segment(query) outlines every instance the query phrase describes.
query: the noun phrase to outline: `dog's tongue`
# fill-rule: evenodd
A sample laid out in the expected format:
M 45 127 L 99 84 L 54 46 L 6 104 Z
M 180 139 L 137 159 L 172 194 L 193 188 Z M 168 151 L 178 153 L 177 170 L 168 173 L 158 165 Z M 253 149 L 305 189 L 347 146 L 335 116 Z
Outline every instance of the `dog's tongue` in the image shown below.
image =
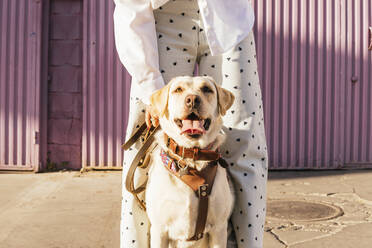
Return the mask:
M 205 133 L 205 130 L 203 126 L 204 124 L 204 120 L 193 120 L 185 119 L 187 120 L 182 120 L 182 127 L 181 134 L 186 133 L 196 134 L 200 134 Z

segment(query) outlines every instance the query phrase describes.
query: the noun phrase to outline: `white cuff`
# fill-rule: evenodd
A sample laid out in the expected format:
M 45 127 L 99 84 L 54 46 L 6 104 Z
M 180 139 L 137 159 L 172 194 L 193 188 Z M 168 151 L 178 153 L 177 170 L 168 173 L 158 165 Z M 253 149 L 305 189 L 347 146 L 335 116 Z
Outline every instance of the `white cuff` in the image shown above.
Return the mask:
M 138 88 L 142 91 L 137 93 L 139 94 L 138 95 L 141 100 L 144 104 L 149 105 L 150 103 L 150 96 L 157 90 L 162 88 L 165 84 L 163 79 L 161 76 L 156 79 L 151 81 L 151 83 L 141 83 L 140 87 Z

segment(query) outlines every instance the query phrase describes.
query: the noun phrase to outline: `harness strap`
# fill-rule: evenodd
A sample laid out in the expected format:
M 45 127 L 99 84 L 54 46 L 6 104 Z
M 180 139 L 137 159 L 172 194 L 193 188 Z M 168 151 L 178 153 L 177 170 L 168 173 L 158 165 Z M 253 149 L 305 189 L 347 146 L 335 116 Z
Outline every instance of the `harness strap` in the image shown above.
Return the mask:
M 209 202 L 209 196 L 213 187 L 215 177 L 217 170 L 217 164 L 214 160 L 213 162 L 211 162 L 215 164 L 211 166 L 207 166 L 211 169 L 206 170 L 202 170 L 201 172 L 206 181 L 206 183 L 199 186 L 198 191 L 199 204 L 198 209 L 198 213 L 195 230 L 194 234 L 190 239 L 189 237 L 188 241 L 195 241 L 200 239 L 203 238 L 206 223 L 207 219 Z
M 172 163 L 176 163 L 172 157 L 166 166 L 169 171 L 184 183 L 190 187 L 195 193 L 199 200 L 197 220 L 196 223 L 194 235 L 186 241 L 196 241 L 203 238 L 208 212 L 209 195 L 210 195 L 213 187 L 214 181 L 217 171 L 217 160 L 211 161 L 203 170 L 199 171 L 193 168 L 187 168 L 187 173 L 183 175 L 179 173 L 179 170 L 177 171 L 171 169 Z
M 205 226 L 206 224 L 208 210 L 209 200 L 208 196 L 207 191 L 210 187 L 209 186 L 205 184 L 206 185 L 201 185 L 199 188 L 199 199 L 198 214 L 196 223 L 195 232 L 193 236 L 186 241 L 196 241 L 202 238 L 203 238 Z

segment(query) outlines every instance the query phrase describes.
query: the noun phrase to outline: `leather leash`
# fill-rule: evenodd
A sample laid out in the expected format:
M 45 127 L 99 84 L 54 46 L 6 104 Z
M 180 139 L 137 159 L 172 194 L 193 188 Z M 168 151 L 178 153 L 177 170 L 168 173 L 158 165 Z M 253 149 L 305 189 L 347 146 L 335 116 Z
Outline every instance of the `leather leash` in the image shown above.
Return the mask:
M 124 150 L 128 150 L 140 137 L 147 127 L 146 123 L 143 123 L 138 129 L 122 146 L 122 147 Z
M 142 209 L 146 211 L 146 207 L 144 203 L 139 199 L 138 195 L 146 189 L 147 180 L 137 188 L 135 188 L 134 183 L 134 178 L 135 172 L 138 167 L 142 168 L 146 168 L 149 162 L 150 156 L 147 152 L 153 150 L 157 144 L 154 141 L 154 134 L 161 128 L 159 126 L 155 128 L 152 126 L 147 131 L 144 142 L 142 146 L 137 153 L 132 162 L 127 174 L 125 184 L 127 191 L 133 194 L 133 195 L 139 204 Z M 123 146 L 122 146 L 124 150 L 128 150 L 140 137 L 146 129 L 146 123 L 143 123 L 140 127 Z

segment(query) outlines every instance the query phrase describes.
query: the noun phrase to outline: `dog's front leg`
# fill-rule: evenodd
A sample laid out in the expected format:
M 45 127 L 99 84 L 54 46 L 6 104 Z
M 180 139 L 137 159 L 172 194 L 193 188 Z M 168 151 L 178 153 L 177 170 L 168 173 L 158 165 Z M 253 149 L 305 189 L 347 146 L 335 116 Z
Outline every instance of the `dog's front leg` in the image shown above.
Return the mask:
M 227 224 L 222 226 L 218 229 L 213 231 L 211 230 L 209 233 L 209 247 L 212 248 L 226 248 L 227 242 Z
M 162 231 L 159 227 L 155 226 L 151 226 L 151 240 L 150 244 L 151 243 L 150 247 L 153 248 L 168 248 L 169 246 L 169 241 L 167 233 Z

